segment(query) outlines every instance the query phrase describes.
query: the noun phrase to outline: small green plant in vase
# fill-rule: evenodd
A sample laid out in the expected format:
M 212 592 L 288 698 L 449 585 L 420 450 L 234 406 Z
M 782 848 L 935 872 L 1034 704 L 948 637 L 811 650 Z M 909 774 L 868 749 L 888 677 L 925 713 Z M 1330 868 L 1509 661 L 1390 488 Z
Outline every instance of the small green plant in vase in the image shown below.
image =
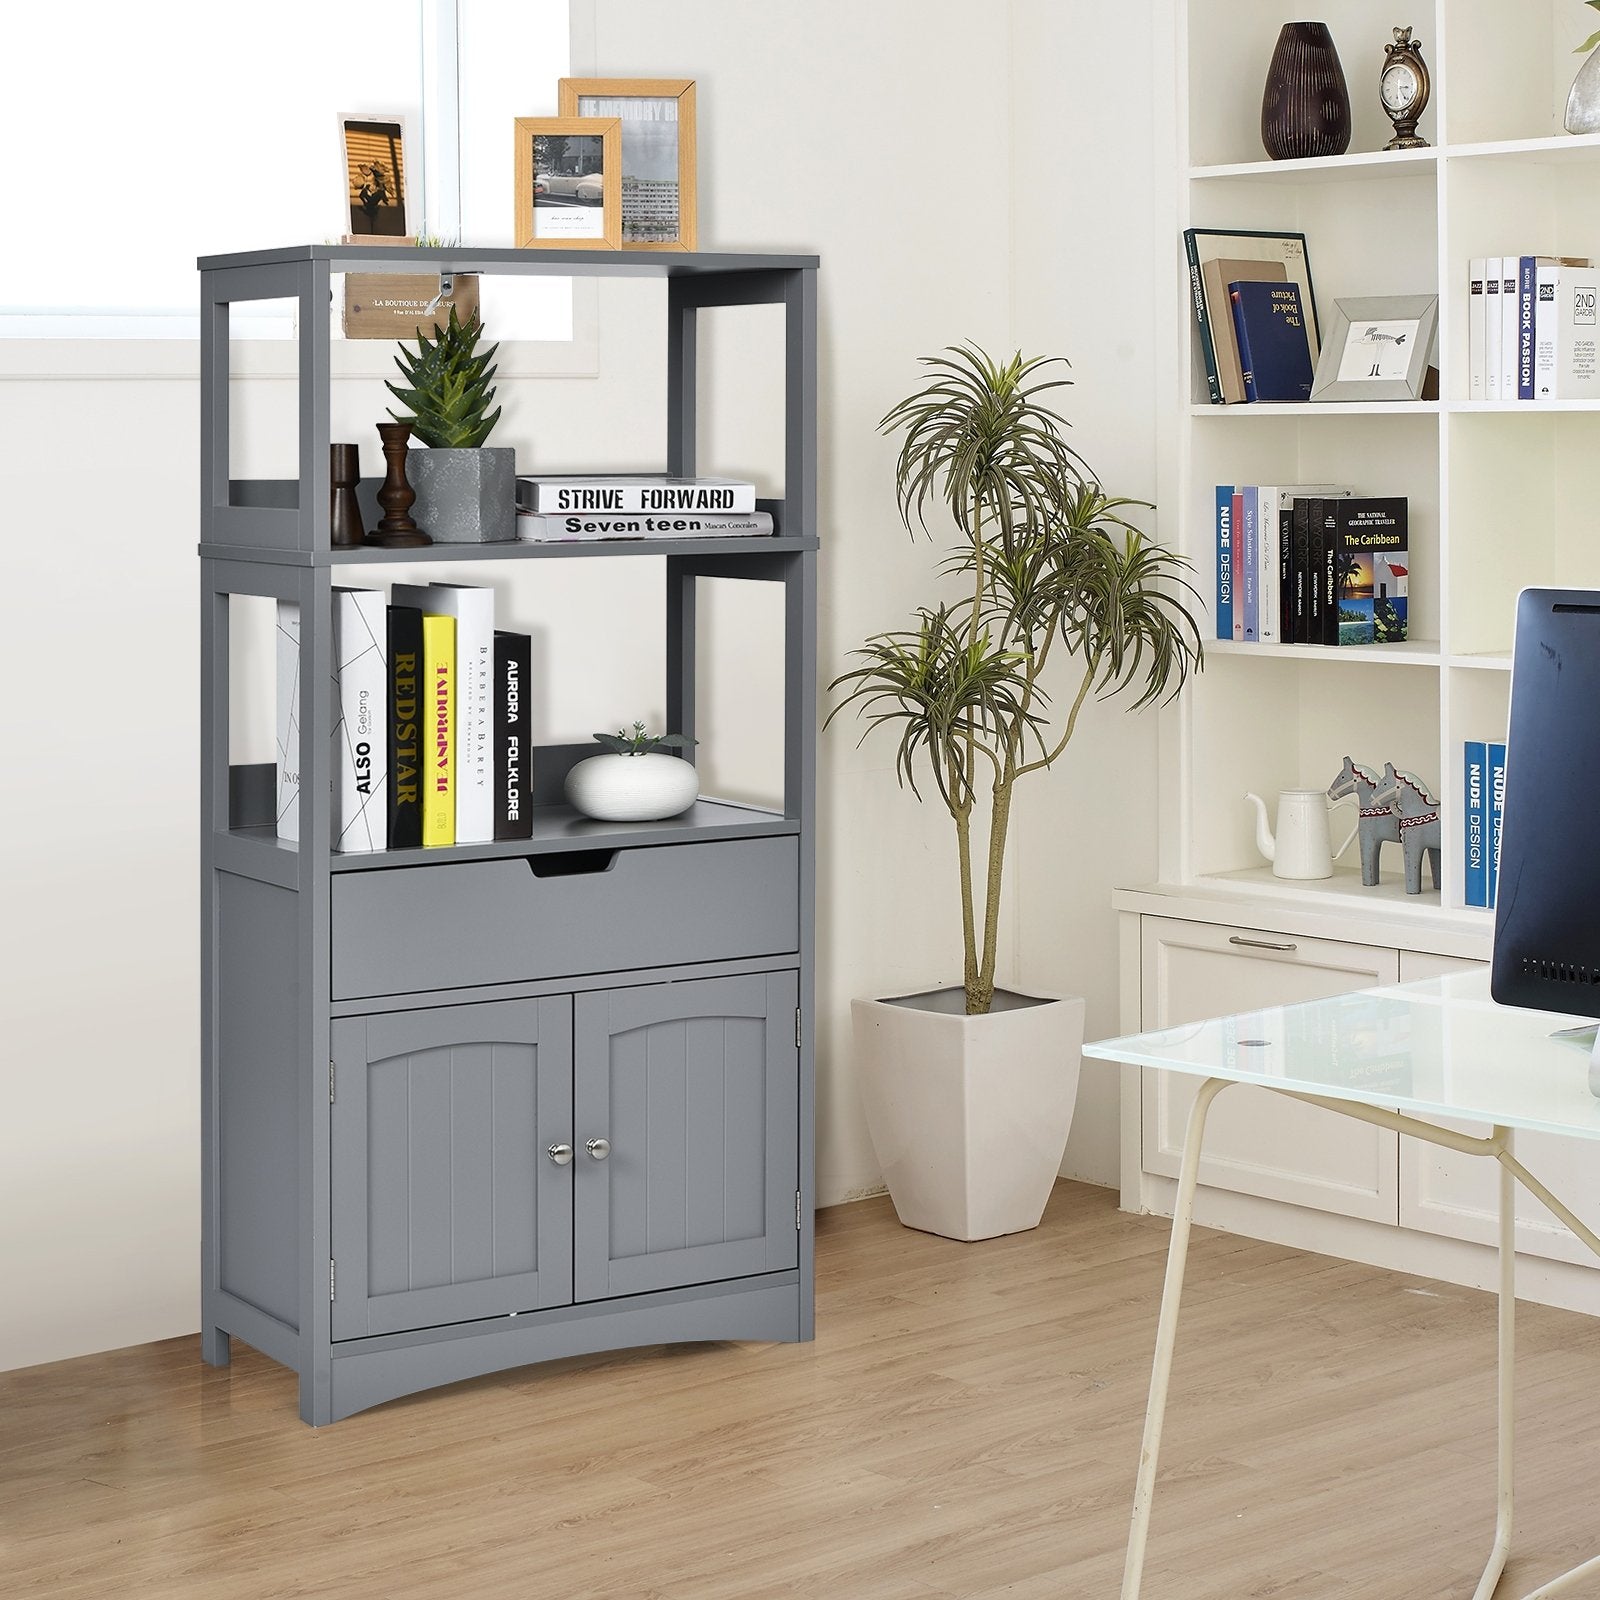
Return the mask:
M 691 749 L 698 741 L 679 733 L 649 734 L 643 721 L 635 721 L 630 729 L 592 735 L 606 752 L 576 763 L 569 771 L 564 785 L 567 802 L 584 815 L 600 820 L 624 822 L 667 819 L 686 811 L 698 798 L 698 775 L 693 763 L 672 752 Z
M 1570 90 L 1564 116 L 1564 127 L 1568 133 L 1585 134 L 1600 131 L 1600 47 L 1600 31 L 1595 31 L 1573 51 L 1588 57 L 1578 72 Z M 1585 0 L 1592 10 L 1600 11 L 1600 0 Z
M 936 794 L 953 824 L 963 958 L 961 983 L 891 1000 L 854 1001 L 857 1074 L 868 1122 L 899 1217 L 907 1225 L 965 1240 L 1036 1226 L 1056 1174 L 1071 1122 L 1082 1042 L 1083 1000 L 1063 995 L 1025 995 L 997 987 L 1002 895 L 1016 786 L 1062 759 L 1089 698 L 1130 691 L 1136 708 L 1176 694 L 1203 659 L 1199 628 L 1188 606 L 1187 562 L 1150 540 L 1126 517 L 1140 502 L 1107 494 L 1065 438 L 1065 422 L 1049 402 L 1065 382 L 1059 360 L 992 357 L 966 344 L 924 359 L 929 378 L 882 419 L 881 431 L 901 436 L 895 471 L 900 523 L 914 538 L 937 515 L 952 523 L 957 539 L 941 565 L 955 592 L 918 607 L 910 626 L 870 637 L 831 687 L 844 692 L 829 720 L 851 706 L 866 720 L 864 736 L 893 731 L 897 779 L 917 796 Z
M 396 421 L 406 423 L 425 448 L 408 458 L 408 474 L 417 494 L 414 517 L 437 541 L 470 543 L 515 540 L 515 452 L 512 448 L 486 447 L 486 441 L 502 416 L 502 406 L 493 409 L 496 345 L 478 351 L 483 329 L 476 311 L 462 324 L 454 305 L 444 326 L 435 326 L 433 338 L 419 332 L 414 349 L 403 343 L 396 359 L 405 383 L 385 385 L 410 413 L 389 412 Z

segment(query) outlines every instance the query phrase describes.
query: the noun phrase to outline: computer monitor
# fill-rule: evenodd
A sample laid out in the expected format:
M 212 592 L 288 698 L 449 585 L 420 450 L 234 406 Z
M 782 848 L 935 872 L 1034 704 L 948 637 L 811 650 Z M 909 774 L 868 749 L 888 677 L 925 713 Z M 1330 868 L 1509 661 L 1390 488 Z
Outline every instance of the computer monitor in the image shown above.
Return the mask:
M 1491 991 L 1498 1003 L 1592 1018 L 1600 1016 L 1600 591 L 1530 587 L 1519 595 L 1515 628 L 1503 820 L 1498 869 Z M 1600 1096 L 1600 1056 L 1591 1049 L 1590 1089 Z

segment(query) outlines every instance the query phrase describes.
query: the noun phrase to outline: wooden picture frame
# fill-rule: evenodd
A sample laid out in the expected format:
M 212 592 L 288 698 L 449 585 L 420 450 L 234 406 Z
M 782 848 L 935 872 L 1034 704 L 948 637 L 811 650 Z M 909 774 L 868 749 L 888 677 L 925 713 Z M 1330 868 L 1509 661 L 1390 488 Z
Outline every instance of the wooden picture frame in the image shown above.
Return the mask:
M 515 247 L 572 250 L 617 250 L 622 243 L 623 207 L 621 122 L 618 118 L 552 117 L 515 120 L 515 200 L 514 241 Z M 542 171 L 540 140 L 560 140 L 560 172 Z M 593 152 L 599 149 L 599 184 L 594 183 Z
M 648 251 L 695 251 L 697 242 L 695 81 L 672 79 L 567 79 L 559 81 L 559 108 L 562 117 L 601 116 L 621 119 L 623 207 L 621 249 Z M 672 140 L 652 136 L 666 124 L 673 128 Z
M 1334 314 L 1316 366 L 1310 400 L 1317 403 L 1422 400 L 1437 325 L 1438 297 L 1429 295 L 1347 298 L 1334 302 Z
M 338 114 L 340 165 L 344 194 L 342 235 L 351 240 L 398 244 L 413 244 L 417 220 L 407 118 L 404 113 L 364 112 Z M 375 177 L 370 170 L 375 164 L 379 170 Z

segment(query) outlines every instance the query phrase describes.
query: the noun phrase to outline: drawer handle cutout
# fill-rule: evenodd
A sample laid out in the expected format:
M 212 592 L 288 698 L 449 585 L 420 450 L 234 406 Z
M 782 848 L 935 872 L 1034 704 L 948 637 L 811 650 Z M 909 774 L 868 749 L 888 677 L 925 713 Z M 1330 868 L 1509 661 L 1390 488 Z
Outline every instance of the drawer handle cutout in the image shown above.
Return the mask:
M 526 858 L 531 871 L 536 878 L 547 878 L 604 873 L 612 868 L 619 851 L 614 848 L 560 852 Z
M 1229 936 L 1229 944 L 1237 946 L 1269 950 L 1284 953 L 1294 953 L 1298 946 L 1293 942 L 1279 942 L 1235 936 Z

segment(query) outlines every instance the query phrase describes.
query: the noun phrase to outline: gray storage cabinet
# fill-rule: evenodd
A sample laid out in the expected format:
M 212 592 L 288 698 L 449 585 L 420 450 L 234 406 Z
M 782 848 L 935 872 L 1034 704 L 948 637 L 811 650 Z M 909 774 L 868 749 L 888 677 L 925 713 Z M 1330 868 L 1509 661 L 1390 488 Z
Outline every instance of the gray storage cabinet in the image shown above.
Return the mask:
M 803 1340 L 812 1337 L 814 788 L 816 559 L 816 258 L 315 246 L 202 259 L 202 729 L 203 1358 L 224 1365 L 235 1335 L 299 1373 L 301 1418 L 322 1424 L 399 1395 L 532 1361 L 640 1344 L 713 1339 Z M 665 563 L 668 723 L 695 735 L 695 585 L 701 577 L 777 583 L 784 589 L 784 799 L 776 810 L 704 798 L 678 819 L 611 825 L 578 817 L 560 801 L 564 773 L 593 747 L 552 745 L 535 751 L 533 840 L 344 855 L 330 851 L 332 694 L 302 696 L 300 844 L 275 837 L 271 766 L 229 766 L 229 597 L 239 595 L 299 602 L 301 682 L 331 683 L 333 569 L 436 562 L 589 559 L 644 554 Z M 695 473 L 696 321 L 701 309 L 771 302 L 785 309 L 785 483 L 772 538 L 336 551 L 329 547 L 329 290 L 333 271 L 424 270 L 666 278 L 667 471 Z M 232 304 L 286 297 L 299 306 L 299 477 L 279 482 L 229 478 L 228 318 Z

